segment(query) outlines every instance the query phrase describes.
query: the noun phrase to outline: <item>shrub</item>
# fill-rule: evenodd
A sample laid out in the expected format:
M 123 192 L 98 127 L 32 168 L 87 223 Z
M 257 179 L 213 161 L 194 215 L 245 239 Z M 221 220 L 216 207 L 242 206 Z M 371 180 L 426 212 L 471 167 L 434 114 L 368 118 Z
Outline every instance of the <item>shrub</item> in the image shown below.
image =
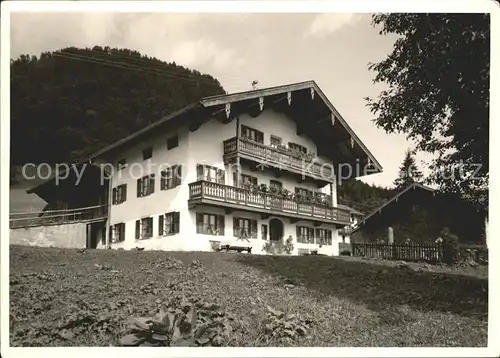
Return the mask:
M 217 305 L 211 305 L 207 306 L 202 303 L 197 304 L 201 311 L 197 313 L 196 304 L 182 304 L 180 309 L 167 309 L 161 308 L 159 313 L 154 318 L 134 317 L 130 317 L 128 321 L 130 329 L 127 335 L 123 336 L 120 340 L 120 346 L 185 346 L 189 347 L 204 346 L 222 346 L 226 344 L 232 331 L 229 321 L 230 319 L 221 311 Z
M 266 318 L 264 321 L 264 334 L 268 337 L 268 341 L 275 340 L 279 343 L 289 343 L 299 336 L 305 336 L 312 323 L 311 320 L 302 318 L 297 315 L 291 314 L 286 314 L 282 311 L 274 309 L 267 305 L 267 311 Z
M 345 256 L 351 256 L 351 252 L 348 250 L 342 250 L 340 253 L 340 255 Z
M 294 247 L 293 243 L 293 239 L 291 235 L 285 240 L 285 242 L 283 246 L 283 250 L 286 254 L 290 255 L 293 251 Z

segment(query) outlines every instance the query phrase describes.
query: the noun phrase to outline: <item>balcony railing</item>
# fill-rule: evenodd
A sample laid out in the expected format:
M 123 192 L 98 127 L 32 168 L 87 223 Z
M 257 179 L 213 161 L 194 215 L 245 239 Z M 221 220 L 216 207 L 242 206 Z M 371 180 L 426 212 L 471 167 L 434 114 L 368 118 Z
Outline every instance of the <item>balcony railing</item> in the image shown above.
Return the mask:
M 333 181 L 333 173 L 331 164 L 320 161 L 316 158 L 312 161 L 301 157 L 299 153 L 292 152 L 260 143 L 244 138 L 238 138 L 234 137 L 224 141 L 224 157 L 229 158 L 233 156 L 240 155 L 267 165 L 280 168 L 285 170 L 289 170 L 297 173 L 328 181 Z
M 106 218 L 108 213 L 108 205 L 100 205 L 98 206 L 86 207 L 73 209 L 61 210 L 46 210 L 34 212 L 14 213 L 10 213 L 9 226 L 11 228 L 52 225 L 56 225 L 88 221 L 98 221 Z
M 329 206 L 324 204 L 317 204 L 301 203 L 295 200 L 272 194 L 260 192 L 256 193 L 246 189 L 205 181 L 198 181 L 189 184 L 189 198 L 190 202 L 209 200 L 212 203 L 220 202 L 237 208 L 240 207 L 244 209 L 261 212 L 278 212 L 293 217 L 337 223 L 345 225 L 349 223 L 350 217 L 350 211 Z

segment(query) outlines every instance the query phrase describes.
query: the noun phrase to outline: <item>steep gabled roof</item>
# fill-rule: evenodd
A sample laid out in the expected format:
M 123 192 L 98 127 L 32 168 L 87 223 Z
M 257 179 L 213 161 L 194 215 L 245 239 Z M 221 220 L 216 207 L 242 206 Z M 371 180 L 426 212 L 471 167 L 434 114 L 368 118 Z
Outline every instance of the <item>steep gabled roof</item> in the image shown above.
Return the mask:
M 150 135 L 154 135 L 159 130 L 165 126 L 180 124 L 197 119 L 193 127 L 195 131 L 206 119 L 221 116 L 229 120 L 241 111 L 248 111 L 252 108 L 263 108 L 265 101 L 271 102 L 271 106 L 277 103 L 288 103 L 289 108 L 294 101 L 307 105 L 309 109 L 314 109 L 317 116 L 325 116 L 320 118 L 313 118 L 311 114 L 300 125 L 312 128 L 317 127 L 316 131 L 322 135 L 323 146 L 336 157 L 354 165 L 359 160 L 358 164 L 370 163 L 372 169 L 366 175 L 381 172 L 383 168 L 354 132 L 324 94 L 315 81 L 306 81 L 297 83 L 237 93 L 206 97 L 166 116 L 138 131 L 105 147 L 79 163 L 98 161 L 107 154 L 135 140 L 141 140 Z M 300 111 L 303 106 L 294 106 L 291 111 Z M 29 190 L 29 192 L 35 191 L 36 187 Z M 342 140 L 334 140 L 338 137 Z
M 358 230 L 368 221 L 376 214 L 382 212 L 383 209 L 396 202 L 397 202 L 399 198 L 403 196 L 411 190 L 419 189 L 420 190 L 424 190 L 431 193 L 435 193 L 435 189 L 429 187 L 419 183 L 413 183 L 413 184 L 404 189 L 387 201 L 380 206 L 375 209 L 360 222 L 356 225 L 352 231 L 354 232 Z
M 359 216 L 363 216 L 365 214 L 357 210 L 346 205 L 340 204 L 337 205 L 337 206 L 342 209 L 344 209 L 350 211 L 351 214 L 354 214 Z
M 313 99 L 316 93 L 331 113 L 330 121 L 333 126 L 336 120 L 352 139 L 352 147 L 356 143 L 369 160 L 374 166 L 376 172 L 382 172 L 382 167 L 373 155 L 367 148 L 324 94 L 315 81 L 306 81 L 297 83 L 237 93 L 205 97 L 198 102 L 194 103 L 179 110 L 118 141 L 102 149 L 91 155 L 90 159 L 96 158 L 137 138 L 153 131 L 160 126 L 180 116 L 202 109 L 216 109 L 219 113 L 224 106 L 234 103 L 248 101 L 250 100 L 290 93 L 303 90 L 310 90 Z M 208 111 L 208 113 L 213 113 L 213 111 Z

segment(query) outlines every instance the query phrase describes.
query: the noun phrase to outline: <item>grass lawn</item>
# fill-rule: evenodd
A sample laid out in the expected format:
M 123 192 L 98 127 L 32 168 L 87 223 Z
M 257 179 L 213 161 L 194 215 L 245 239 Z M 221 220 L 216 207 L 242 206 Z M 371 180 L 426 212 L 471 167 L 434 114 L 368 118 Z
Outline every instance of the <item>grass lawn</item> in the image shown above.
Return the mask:
M 125 321 L 129 316 L 153 316 L 161 305 L 175 305 L 182 297 L 204 303 L 220 305 L 220 314 L 230 318 L 231 332 L 223 345 L 240 346 L 487 346 L 487 303 L 488 281 L 486 268 L 471 268 L 464 275 L 460 270 L 447 268 L 425 269 L 421 272 L 398 268 L 392 263 L 376 262 L 351 258 L 312 256 L 292 257 L 221 253 L 88 250 L 82 253 L 76 250 L 10 246 L 10 346 L 114 346 L 126 330 Z M 292 314 L 309 323 L 305 334 L 285 339 L 270 334 L 266 322 L 270 311 L 268 307 Z

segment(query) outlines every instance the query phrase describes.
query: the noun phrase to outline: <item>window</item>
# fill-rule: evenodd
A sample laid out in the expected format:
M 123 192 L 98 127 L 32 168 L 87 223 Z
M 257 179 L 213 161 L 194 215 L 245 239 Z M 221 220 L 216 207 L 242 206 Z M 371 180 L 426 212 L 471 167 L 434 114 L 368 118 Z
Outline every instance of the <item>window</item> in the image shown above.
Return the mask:
M 314 244 L 314 229 L 309 227 L 297 226 L 297 242 L 299 243 L 303 243 Z
M 198 164 L 197 167 L 197 180 L 202 180 L 219 183 L 220 184 L 224 184 L 225 182 L 225 170 L 223 169 L 218 169 L 218 168 L 206 165 Z
M 266 224 L 262 224 L 261 227 L 261 232 L 262 240 L 267 240 L 268 238 L 268 226 Z
M 180 212 L 171 212 L 159 216 L 159 235 L 161 236 L 166 235 L 170 235 L 174 234 L 179 233 Z
M 203 213 L 196 213 L 196 219 L 197 233 L 211 235 L 215 235 L 224 236 L 224 231 L 225 215 L 219 215 Z
M 113 188 L 112 195 L 112 204 L 115 205 L 122 203 L 126 201 L 127 191 L 127 184 L 123 184 Z
M 153 153 L 153 148 L 151 147 L 147 147 L 149 148 L 144 149 L 142 153 L 143 155 L 143 160 L 147 160 L 151 158 Z
M 122 159 L 117 162 L 117 166 L 118 170 L 120 170 L 126 167 L 126 160 L 124 159 Z
M 150 175 L 144 177 L 137 180 L 137 197 L 142 197 L 147 196 L 153 193 L 154 193 L 154 187 L 155 183 L 154 174 L 150 174 Z
M 316 229 L 315 237 L 316 239 L 316 244 L 327 245 L 332 245 L 332 231 L 328 229 Z
M 180 165 L 175 165 L 171 167 L 170 167 L 166 170 L 161 172 L 161 175 L 160 190 L 165 190 L 172 189 L 180 185 L 181 185 L 182 171 L 182 166 Z
M 295 187 L 295 194 L 297 195 L 304 195 L 308 197 L 311 197 L 313 193 L 313 191 L 309 189 L 297 187 Z
M 179 143 L 178 139 L 179 141 L 178 135 L 171 137 L 167 139 L 167 149 L 170 150 L 175 148 L 178 147 Z
M 294 151 L 305 153 L 307 153 L 307 148 L 301 145 L 291 142 L 289 142 L 288 145 L 291 150 Z
M 139 220 L 136 220 L 136 231 L 135 236 L 137 240 L 147 239 L 151 237 L 152 237 L 153 231 L 153 220 L 152 216 L 147 218 L 143 218 Z
M 257 177 L 252 176 L 250 175 L 242 174 L 241 177 L 241 183 L 244 184 L 250 184 L 256 186 L 258 185 L 258 182 Z
M 282 182 L 275 180 L 270 180 L 270 185 L 271 187 L 280 188 L 280 190 L 283 186 Z
M 125 238 L 125 223 L 118 223 L 113 226 L 110 226 L 109 239 L 110 243 L 124 242 Z
M 236 216 L 233 220 L 233 233 L 234 237 L 245 238 L 257 238 L 257 220 L 254 220 L 242 218 L 236 218 Z
M 263 132 L 257 130 L 243 125 L 241 127 L 241 135 L 242 137 L 259 143 L 263 143 L 264 142 L 263 138 L 264 138 Z
M 282 139 L 279 137 L 271 134 L 270 141 L 271 146 L 276 147 L 282 144 Z

